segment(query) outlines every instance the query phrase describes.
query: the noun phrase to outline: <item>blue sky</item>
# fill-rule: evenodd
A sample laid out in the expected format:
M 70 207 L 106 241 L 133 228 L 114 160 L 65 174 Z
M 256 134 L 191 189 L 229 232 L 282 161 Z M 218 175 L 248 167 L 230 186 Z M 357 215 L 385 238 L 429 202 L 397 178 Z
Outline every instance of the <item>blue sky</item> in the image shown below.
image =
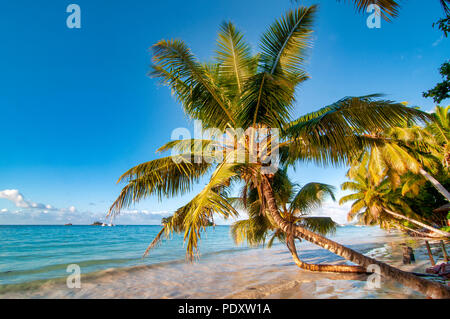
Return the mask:
M 150 62 L 149 47 L 160 39 L 180 38 L 186 41 L 200 59 L 212 59 L 218 27 L 223 20 L 231 20 L 242 30 L 256 51 L 262 33 L 272 21 L 293 5 L 289 0 L 167 1 L 56 1 L 38 1 L 9 1 L 2 4 L 0 23 L 2 37 L 0 93 L 1 124 L 0 189 L 0 224 L 34 224 L 89 223 L 103 216 L 120 191 L 121 185 L 116 184 L 118 177 L 129 168 L 139 163 L 157 158 L 155 150 L 169 139 L 173 128 L 192 127 L 168 90 L 146 76 Z M 305 4 L 320 3 L 320 8 L 315 25 L 314 44 L 309 53 L 306 69 L 311 77 L 297 92 L 296 116 L 332 103 L 345 96 L 384 93 L 392 100 L 409 102 L 427 111 L 434 107 L 432 100 L 423 98 L 421 93 L 440 81 L 438 69 L 450 51 L 449 41 L 432 24 L 443 14 L 437 1 L 429 1 L 425 10 L 417 0 L 405 1 L 399 18 L 390 23 L 382 21 L 380 29 L 369 29 L 366 25 L 367 14 L 357 14 L 347 2 L 323 1 L 299 1 Z M 188 201 L 192 194 L 159 202 L 154 198 L 144 201 L 124 214 L 117 222 L 135 224 L 158 224 L 160 218 Z M 311 181 L 324 182 L 338 186 L 344 179 L 345 169 L 325 168 L 301 165 L 291 176 L 301 184 Z M 81 7 L 81 29 L 69 29 L 66 25 L 66 8 L 72 2 Z M 321 213 L 331 215 L 340 221 L 344 221 L 345 209 L 330 203 Z

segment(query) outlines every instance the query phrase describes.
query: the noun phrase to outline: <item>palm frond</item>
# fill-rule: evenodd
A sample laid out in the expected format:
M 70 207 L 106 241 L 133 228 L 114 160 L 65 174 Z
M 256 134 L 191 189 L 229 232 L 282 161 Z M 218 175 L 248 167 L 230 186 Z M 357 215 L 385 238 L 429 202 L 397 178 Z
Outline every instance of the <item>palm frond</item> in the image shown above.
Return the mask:
M 364 197 L 362 194 L 358 193 L 354 194 L 346 195 L 342 197 L 341 197 L 339 201 L 339 205 L 342 205 L 346 203 L 351 201 L 353 202 Z
M 225 22 L 220 27 L 217 43 L 216 59 L 220 67 L 220 73 L 221 85 L 226 88 L 230 100 L 234 100 L 235 96 L 239 97 L 242 92 L 245 81 L 256 71 L 255 66 L 256 64 L 254 58 L 251 54 L 250 46 L 244 39 L 243 35 L 236 28 L 231 22 Z
M 431 119 L 430 115 L 414 108 L 407 107 L 400 103 L 396 103 L 388 100 L 381 100 L 379 94 L 356 97 L 346 97 L 329 106 L 323 108 L 316 112 L 310 113 L 303 116 L 291 123 L 286 131 L 286 135 L 294 137 L 303 136 L 303 133 L 322 135 L 330 134 L 334 128 L 336 135 L 340 137 L 351 136 L 355 134 L 365 134 L 370 135 L 397 126 L 401 126 L 406 120 L 421 121 L 425 122 Z
M 165 152 L 170 150 L 172 155 L 183 154 L 192 154 L 193 162 L 198 163 L 204 161 L 212 164 L 222 162 L 229 152 L 233 152 L 235 146 L 230 143 L 221 141 L 222 136 L 210 137 L 214 139 L 192 139 L 174 140 L 167 143 L 158 149 L 157 152 Z
M 401 104 L 390 101 L 377 99 L 378 95 L 371 95 L 359 97 L 347 97 L 335 103 L 316 112 L 308 114 L 291 123 L 283 134 L 295 147 L 297 142 L 312 146 L 308 149 L 314 149 L 318 154 L 322 154 L 322 160 L 342 162 L 343 158 L 347 160 L 356 157 L 360 150 L 381 142 L 372 134 L 403 124 L 407 119 L 417 121 L 425 121 L 429 119 L 429 115 L 416 109 L 407 107 Z
M 181 40 L 162 40 L 152 46 L 153 52 L 153 65 L 150 75 L 161 79 L 162 83 L 169 86 L 173 90 L 189 116 L 203 121 L 205 126 L 222 128 L 226 127 L 227 123 L 234 123 L 234 119 L 228 101 L 218 86 L 211 69 L 199 63 L 192 54 L 189 48 Z
M 204 220 L 211 218 L 215 213 L 225 218 L 238 215 L 238 213 L 227 199 L 216 191 L 221 187 L 226 186 L 230 179 L 237 174 L 235 170 L 237 164 L 221 163 L 214 172 L 209 182 L 201 192 L 192 199 L 186 207 L 184 221 L 183 219 L 184 239 L 187 244 L 186 248 L 187 252 L 187 258 L 192 261 L 198 254 L 198 241 L 200 238 L 200 233 L 205 227 Z
M 158 232 L 157 237 L 156 235 L 153 241 L 152 241 L 145 251 L 143 255 L 143 258 L 147 256 L 152 249 L 154 248 L 161 242 L 163 234 L 164 234 L 166 230 L 165 227 L 161 227 L 163 228 Z
M 330 185 L 319 183 L 308 183 L 299 190 L 290 204 L 291 210 L 298 211 L 304 214 L 316 208 L 320 207 L 328 196 L 333 200 L 335 200 L 334 193 L 335 188 Z
M 200 179 L 209 170 L 211 164 L 206 161 L 207 157 L 203 156 L 200 163 L 194 163 L 195 154 L 191 153 L 165 157 L 138 165 L 132 168 L 126 172 L 120 177 L 118 182 L 126 181 L 127 185 L 122 190 L 119 196 L 112 205 L 107 216 L 119 214 L 121 209 L 139 201 L 151 195 L 156 194 L 160 199 L 163 197 L 170 197 L 185 193 L 191 190 L 192 185 Z
M 365 136 L 357 136 L 359 135 L 346 136 L 338 140 L 330 134 L 324 135 L 311 134 L 296 138 L 287 139 L 287 141 L 280 143 L 279 147 L 280 163 L 283 165 L 293 165 L 299 162 L 308 163 L 312 163 L 319 166 L 326 167 L 332 166 L 341 167 L 346 165 L 354 159 L 359 157 L 362 151 L 372 146 L 381 145 L 385 142 L 381 139 Z
M 310 230 L 311 231 L 324 235 L 330 234 L 334 234 L 336 232 L 337 224 L 329 217 L 304 217 L 300 219 L 298 223 L 303 227 Z
M 317 9 L 316 5 L 308 7 L 300 7 L 297 9 L 288 11 L 282 18 L 274 22 L 264 34 L 261 40 L 261 48 L 262 52 L 261 57 L 262 68 L 263 72 L 273 75 L 282 75 L 292 80 L 296 78 L 302 78 L 305 74 L 302 67 L 306 50 L 310 45 L 313 24 Z
M 248 79 L 244 88 L 241 101 L 242 108 L 238 114 L 239 122 L 244 129 L 258 124 L 273 128 L 282 128 L 290 119 L 290 113 L 294 99 L 295 86 L 306 80 L 307 76 L 302 67 L 306 48 L 310 45 L 310 39 L 313 21 L 317 6 L 310 7 L 301 7 L 296 10 L 291 10 L 279 20 L 275 21 L 269 29 L 263 36 L 261 42 L 262 53 L 260 59 L 260 68 L 258 73 Z
M 450 17 L 450 0 L 439 0 L 442 7 L 444 11 L 448 18 L 449 15 Z
M 275 239 L 277 239 L 282 243 L 286 243 L 286 239 L 287 239 L 286 233 L 282 231 L 279 229 L 278 229 L 274 231 L 267 244 L 267 248 L 271 248 L 273 245 L 275 241 Z
M 258 246 L 264 244 L 266 237 L 271 226 L 266 217 L 260 215 L 247 219 L 238 221 L 232 224 L 231 228 L 231 232 L 233 239 L 236 244 L 241 244 L 245 242 L 251 247 Z
M 382 17 L 388 21 L 392 18 L 398 17 L 398 13 L 400 6 L 399 1 L 391 0 L 350 0 L 354 5 L 356 9 L 359 13 L 363 13 L 367 11 L 367 8 L 371 5 L 378 5 L 380 8 Z M 337 0 L 340 1 L 342 0 Z
M 450 117 L 449 113 L 450 109 L 450 105 L 444 108 L 444 107 L 437 106 L 432 114 L 434 121 L 430 122 L 426 129 L 433 135 L 440 144 L 445 145 L 450 145 Z

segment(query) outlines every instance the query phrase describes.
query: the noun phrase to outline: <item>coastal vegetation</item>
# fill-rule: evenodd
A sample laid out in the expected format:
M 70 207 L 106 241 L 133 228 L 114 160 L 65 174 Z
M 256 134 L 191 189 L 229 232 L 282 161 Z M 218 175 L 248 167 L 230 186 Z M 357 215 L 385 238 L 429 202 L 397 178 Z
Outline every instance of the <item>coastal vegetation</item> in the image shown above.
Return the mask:
M 437 106 L 432 114 L 433 120 L 423 127 L 413 125 L 406 120 L 402 127 L 397 127 L 381 132 L 376 132 L 371 135 L 385 140 L 384 144 L 362 152 L 360 157 L 352 162 L 347 177 L 351 180 L 341 185 L 342 189 L 355 192 L 340 199 L 341 204 L 352 201 L 352 206 L 348 216 L 350 221 L 356 217 L 361 224 L 370 225 L 377 224 L 384 228 L 398 228 L 426 236 L 420 229 L 424 229 L 433 236 L 450 237 L 450 233 L 441 228 L 446 227 L 448 222 L 445 214 L 433 212 L 433 210 L 450 201 L 450 195 L 448 191 L 450 155 L 449 149 L 450 131 L 450 124 L 449 107 L 444 108 Z
M 364 273 L 367 271 L 362 267 L 347 265 L 310 264 L 303 261 L 298 257 L 295 240 L 301 241 L 301 237 L 295 238 L 293 233 L 288 234 L 282 231 L 269 215 L 263 212 L 261 208 L 261 201 L 255 188 L 250 188 L 245 184 L 241 191 L 241 197 L 230 198 L 236 208 L 243 210 L 247 213 L 248 219 L 236 221 L 231 228 L 231 233 L 236 244 L 247 242 L 249 246 L 266 245 L 269 249 L 276 239 L 287 246 L 295 262 L 300 268 L 312 271 Z M 333 234 L 336 230 L 337 224 L 329 217 L 323 217 L 309 216 L 313 211 L 321 206 L 328 197 L 335 201 L 334 187 L 326 184 L 312 182 L 301 187 L 290 180 L 287 175 L 287 169 L 283 168 L 277 171 L 271 182 L 279 212 L 283 219 L 311 231 L 322 235 Z
M 248 228 L 237 223 L 234 227 L 236 239 L 242 238 L 242 234 L 253 236 L 249 229 L 253 227 L 274 231 L 277 238 L 285 240 L 296 262 L 300 267 L 308 269 L 296 256 L 295 239 L 307 240 L 358 265 L 355 269 L 363 272 L 371 265 L 379 265 L 382 275 L 398 280 L 402 284 L 432 297 L 450 297 L 449 288 L 392 267 L 330 240 L 322 235 L 333 229 L 332 221 L 306 218 L 309 205 L 318 205 L 325 194 L 332 196 L 330 186 L 321 184 L 307 184 L 303 188 L 283 194 L 277 187 L 287 187 L 289 183 L 284 170 L 266 171 L 271 166 L 291 167 L 303 162 L 326 166 L 346 165 L 360 158 L 361 154 L 399 145 L 390 143 L 383 134 L 405 125 L 405 118 L 412 127 L 432 120 L 431 116 L 414 108 L 388 100 L 377 94 L 358 97 L 348 97 L 295 119 L 293 115 L 296 88 L 309 78 L 303 68 L 305 53 L 310 45 L 316 6 L 310 6 L 288 11 L 283 17 L 275 21 L 262 36 L 259 54 L 254 54 L 242 35 L 232 23 L 224 23 L 220 28 L 215 58 L 212 62 L 199 62 L 182 40 L 161 40 L 152 47 L 153 55 L 152 75 L 170 88 L 190 119 L 202 121 L 204 127 L 221 131 L 233 136 L 232 144 L 210 138 L 174 140 L 162 146 L 158 152 L 171 151 L 171 155 L 144 163 L 130 169 L 118 179 L 126 184 L 110 210 L 109 215 L 119 214 L 121 209 L 152 195 L 156 195 L 160 198 L 176 196 L 189 192 L 193 185 L 209 175 L 209 180 L 204 188 L 169 218 L 148 248 L 146 254 L 164 238 L 175 232 L 184 233 L 187 259 L 192 260 L 198 257 L 198 243 L 205 228 L 205 220 L 212 220 L 217 215 L 227 218 L 240 215 L 235 203 L 240 201 L 244 204 L 244 196 L 236 198 L 230 195 L 235 187 L 243 187 L 248 201 L 244 206 L 249 213 Z M 425 169 L 425 156 L 410 163 L 416 175 L 423 170 L 433 178 Z M 395 176 L 401 175 L 393 167 L 389 167 Z M 309 270 L 330 271 L 312 266 Z M 275 160 L 270 156 L 276 152 L 280 155 Z M 245 135 L 236 134 L 240 130 L 250 133 Z

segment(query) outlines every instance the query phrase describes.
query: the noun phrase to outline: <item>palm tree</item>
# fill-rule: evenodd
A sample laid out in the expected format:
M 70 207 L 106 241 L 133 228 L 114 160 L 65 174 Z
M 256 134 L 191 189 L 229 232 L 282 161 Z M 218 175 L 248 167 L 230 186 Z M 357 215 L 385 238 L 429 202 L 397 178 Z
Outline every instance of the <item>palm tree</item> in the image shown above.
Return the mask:
M 427 126 L 425 130 L 422 127 L 411 125 L 405 121 L 403 126 L 389 129 L 382 132 L 378 132 L 372 135 L 385 140 L 385 144 L 373 146 L 370 151 L 366 151 L 370 156 L 368 167 L 371 176 L 376 183 L 382 180 L 387 172 L 392 175 L 403 175 L 409 173 L 420 175 L 431 183 L 442 196 L 450 202 L 450 194 L 446 189 L 432 174 L 433 171 L 438 173 L 441 165 L 439 158 L 444 162 L 446 149 L 445 138 L 445 127 L 442 126 L 440 120 L 447 120 L 444 118 L 440 118 L 435 114 L 436 121 L 431 121 Z M 440 135 L 434 135 L 429 132 L 435 132 Z
M 141 164 L 124 173 L 119 180 L 127 183 L 108 213 L 115 216 L 124 207 L 155 194 L 160 198 L 175 196 L 188 192 L 192 186 L 208 173 L 212 172 L 209 182 L 189 203 L 177 210 L 149 247 L 154 247 L 164 235 L 169 235 L 174 231 L 183 232 L 186 243 L 187 257 L 192 260 L 198 253 L 197 244 L 204 226 L 202 222 L 205 218 L 212 219 L 214 214 L 227 218 L 239 215 L 227 198 L 227 193 L 236 183 L 244 183 L 256 189 L 264 211 L 287 236 L 301 237 L 335 253 L 365 268 L 374 263 L 380 265 L 383 274 L 395 278 L 405 285 L 435 297 L 450 296 L 450 290 L 446 287 L 417 277 L 376 261 L 284 219 L 279 213 L 271 184 L 274 174 L 269 168 L 278 165 L 277 158 L 271 158 L 279 152 L 283 164 L 293 164 L 299 160 L 309 161 L 325 165 L 334 164 L 345 164 L 361 150 L 373 144 L 373 140 L 365 137 L 368 132 L 397 126 L 406 118 L 426 120 L 429 116 L 419 111 L 391 101 L 383 100 L 377 95 L 358 97 L 349 97 L 292 121 L 291 114 L 295 100 L 295 88 L 308 78 L 303 69 L 304 54 L 310 43 L 316 5 L 291 10 L 280 19 L 274 22 L 262 36 L 260 54 L 253 55 L 242 34 L 230 23 L 224 23 L 220 29 L 216 57 L 212 63 L 201 63 L 194 56 L 184 42 L 177 40 L 161 40 L 153 46 L 153 63 L 151 75 L 160 79 L 163 84 L 169 86 L 188 116 L 194 120 L 201 120 L 204 127 L 221 131 L 231 139 L 226 141 L 207 138 L 170 141 L 158 151 L 172 151 L 172 155 Z M 239 134 L 240 130 L 247 131 L 248 135 Z M 277 134 L 282 143 L 277 142 Z
M 395 128 L 388 131 L 388 137 L 391 137 L 397 145 L 399 155 L 403 157 L 403 163 L 407 164 L 403 167 L 416 174 L 419 174 L 431 183 L 442 196 L 448 201 L 450 201 L 450 193 L 438 180 L 434 175 L 438 175 L 442 172 L 442 168 L 447 171 L 443 173 L 443 178 L 448 178 L 448 170 L 446 162 L 446 158 L 449 156 L 448 151 L 448 146 L 440 141 L 443 135 L 433 134 L 437 129 L 441 134 L 445 132 L 445 128 L 441 126 L 440 118 L 434 114 L 434 120 L 429 122 L 424 131 L 421 127 L 403 128 Z M 403 135 L 403 138 L 399 140 L 398 135 Z
M 414 213 L 403 199 L 398 189 L 394 189 L 390 180 L 386 178 L 376 185 L 372 179 L 368 177 L 367 171 L 364 172 L 360 170 L 352 175 L 352 180 L 342 184 L 341 188 L 344 190 L 350 190 L 356 192 L 343 197 L 339 200 L 341 205 L 352 200 L 353 203 L 348 214 L 349 222 L 356 217 L 359 222 L 365 225 L 379 225 L 383 228 L 388 228 L 399 224 L 398 219 L 402 219 L 426 229 L 439 236 L 450 237 L 450 234 L 430 226 L 417 220 L 421 217 Z M 368 156 L 365 156 L 363 160 L 363 167 L 367 165 L 369 161 Z M 395 211 L 401 211 L 401 213 Z
M 434 145 L 438 144 L 438 148 L 434 154 L 434 155 L 440 157 L 443 166 L 447 169 L 450 167 L 450 114 L 449 116 L 450 109 L 450 105 L 446 107 L 436 106 L 434 111 L 432 114 L 434 121 L 430 122 L 426 127 L 425 130 L 431 134 L 434 138 L 436 142 Z
M 291 253 L 295 263 L 301 268 L 311 271 L 336 272 L 366 273 L 365 269 L 359 266 L 339 265 L 309 264 L 299 259 L 295 245 L 295 238 L 292 236 L 286 236 L 273 221 L 262 209 L 261 202 L 256 188 L 250 188 L 245 184 L 241 192 L 242 197 L 230 199 L 235 203 L 237 207 L 245 210 L 250 218 L 241 220 L 234 223 L 231 228 L 231 233 L 236 244 L 240 244 L 246 241 L 251 246 L 255 246 L 264 245 L 268 239 L 267 247 L 271 247 L 275 239 L 285 243 Z M 335 200 L 334 193 L 334 187 L 330 185 L 319 183 L 309 183 L 300 188 L 295 184 L 290 181 L 287 175 L 287 169 L 284 168 L 277 171 L 272 180 L 272 187 L 273 187 L 278 209 L 285 220 L 309 230 L 323 235 L 334 233 L 336 229 L 336 224 L 330 217 L 313 217 L 309 216 L 312 210 L 321 206 L 324 200 L 329 197 Z

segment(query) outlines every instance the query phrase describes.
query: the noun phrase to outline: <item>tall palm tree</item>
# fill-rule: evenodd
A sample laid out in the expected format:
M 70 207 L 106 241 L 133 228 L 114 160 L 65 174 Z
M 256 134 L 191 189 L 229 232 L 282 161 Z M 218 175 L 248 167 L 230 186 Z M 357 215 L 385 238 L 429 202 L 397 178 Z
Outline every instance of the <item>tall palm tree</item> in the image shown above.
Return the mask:
M 393 224 L 398 226 L 398 220 L 405 220 L 411 223 L 424 228 L 439 236 L 450 237 L 449 233 L 440 230 L 426 224 L 418 220 L 420 217 L 415 213 L 412 210 L 403 199 L 398 189 L 393 189 L 392 185 L 390 180 L 386 178 L 376 185 L 372 179 L 368 177 L 367 171 L 365 172 L 360 169 L 357 173 L 352 175 L 352 180 L 345 182 L 341 186 L 343 190 L 350 190 L 356 192 L 343 197 L 339 200 L 341 205 L 352 200 L 353 203 L 347 217 L 350 221 L 357 217 L 358 221 L 365 225 L 379 225 L 383 228 L 390 228 Z M 364 156 L 363 165 L 367 165 L 369 161 L 368 156 Z
M 365 268 L 374 263 L 380 265 L 383 275 L 393 277 L 405 285 L 435 297 L 450 296 L 450 290 L 446 287 L 417 277 L 376 261 L 284 219 L 279 213 L 271 183 L 274 174 L 266 169 L 278 163 L 270 157 L 278 151 L 284 164 L 293 164 L 299 160 L 324 164 L 345 164 L 362 149 L 373 144 L 373 140 L 365 137 L 368 132 L 385 129 L 399 125 L 404 118 L 427 119 L 427 114 L 391 101 L 382 100 L 379 96 L 349 97 L 292 121 L 291 114 L 295 100 L 295 88 L 307 79 L 303 66 L 305 51 L 309 47 L 316 5 L 291 10 L 280 19 L 274 22 L 261 38 L 261 54 L 253 55 L 242 34 L 229 22 L 221 26 L 215 60 L 211 63 L 200 63 L 182 40 L 161 40 L 153 46 L 153 64 L 151 74 L 160 79 L 163 84 L 169 86 L 190 119 L 203 121 L 203 127 L 226 131 L 226 136 L 233 136 L 232 140 L 224 142 L 208 138 L 170 141 L 159 150 L 177 153 L 133 167 L 118 179 L 126 184 L 108 214 L 115 215 L 124 207 L 156 193 L 160 198 L 174 196 L 188 192 L 192 186 L 208 173 L 212 172 L 209 182 L 189 203 L 177 210 L 148 249 L 153 248 L 163 236 L 175 231 L 184 232 L 188 259 L 193 259 L 198 253 L 198 241 L 204 227 L 203 220 L 212 218 L 214 214 L 228 218 L 239 214 L 227 199 L 227 192 L 237 183 L 247 184 L 257 189 L 264 210 L 287 236 L 301 237 L 333 252 Z M 244 136 L 238 134 L 240 129 L 251 132 Z M 275 142 L 278 131 L 281 143 Z M 255 129 L 267 129 L 265 134 Z
M 240 244 L 245 241 L 251 246 L 265 245 L 266 240 L 268 248 L 271 247 L 275 239 L 286 244 L 291 253 L 295 263 L 301 268 L 312 271 L 335 272 L 367 273 L 363 267 L 346 265 L 338 265 L 310 264 L 302 261 L 298 256 L 295 244 L 295 238 L 281 231 L 268 214 L 264 214 L 262 210 L 261 201 L 256 188 L 249 188 L 248 185 L 244 185 L 240 197 L 232 199 L 236 207 L 246 211 L 249 218 L 237 221 L 231 226 L 231 233 L 236 244 Z M 284 219 L 311 231 L 324 235 L 334 233 L 336 229 L 336 223 L 329 217 L 313 217 L 309 216 L 312 210 L 321 206 L 324 200 L 329 197 L 335 200 L 334 193 L 334 187 L 330 185 L 319 183 L 309 183 L 301 187 L 291 182 L 288 177 L 286 168 L 277 171 L 271 183 L 273 187 L 278 209 Z

